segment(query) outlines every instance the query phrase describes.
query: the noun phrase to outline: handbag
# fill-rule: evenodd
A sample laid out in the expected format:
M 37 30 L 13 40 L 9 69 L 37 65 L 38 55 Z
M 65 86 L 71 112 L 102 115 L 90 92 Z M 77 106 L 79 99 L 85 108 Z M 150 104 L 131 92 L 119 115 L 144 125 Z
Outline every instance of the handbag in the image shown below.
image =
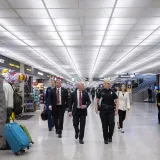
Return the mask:
M 41 114 L 41 119 L 44 121 L 48 120 L 47 110 L 43 110 L 43 112 Z

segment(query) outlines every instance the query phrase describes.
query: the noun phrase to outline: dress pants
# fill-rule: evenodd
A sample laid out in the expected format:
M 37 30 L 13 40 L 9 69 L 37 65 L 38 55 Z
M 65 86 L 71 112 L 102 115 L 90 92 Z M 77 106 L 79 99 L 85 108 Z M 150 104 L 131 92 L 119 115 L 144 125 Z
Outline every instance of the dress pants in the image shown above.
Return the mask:
M 73 125 L 75 129 L 75 132 L 78 133 L 79 133 L 79 139 L 82 140 L 83 140 L 84 136 L 85 127 L 86 121 L 86 115 L 83 109 L 77 109 L 76 112 L 73 117 Z M 79 127 L 79 122 L 80 124 L 80 130 Z
M 123 126 L 123 121 L 125 120 L 126 116 L 126 111 L 120 110 L 118 110 L 119 120 L 119 126 L 122 130 Z
M 112 138 L 114 132 L 115 122 L 115 113 L 114 109 L 113 111 L 108 111 L 105 109 L 101 108 L 100 112 L 100 116 L 102 125 L 103 133 L 104 140 L 106 141 L 109 139 L 107 138 Z
M 53 110 L 53 118 L 56 130 L 58 133 L 58 134 L 62 134 L 63 127 L 64 117 L 64 110 L 62 106 L 63 105 L 57 105 L 55 110 Z
M 48 120 L 48 129 L 52 129 L 54 127 L 54 123 L 53 119 L 52 110 L 51 112 L 48 108 L 47 112 Z
M 158 120 L 160 124 L 160 106 L 156 106 L 158 107 Z

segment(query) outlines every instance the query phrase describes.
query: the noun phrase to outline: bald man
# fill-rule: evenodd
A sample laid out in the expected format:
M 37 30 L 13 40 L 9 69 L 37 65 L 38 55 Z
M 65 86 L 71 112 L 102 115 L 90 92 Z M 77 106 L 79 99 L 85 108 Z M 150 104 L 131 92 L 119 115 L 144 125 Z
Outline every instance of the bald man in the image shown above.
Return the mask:
M 65 88 L 61 87 L 61 80 L 57 80 L 55 84 L 57 86 L 51 90 L 49 97 L 49 108 L 52 112 L 54 122 L 56 130 L 56 134 L 58 134 L 58 137 L 61 138 L 62 136 L 63 125 L 64 117 L 64 113 L 66 108 L 68 108 L 68 92 Z
M 77 85 L 77 89 L 71 94 L 71 99 L 69 107 L 69 116 L 72 116 L 73 114 L 73 125 L 75 129 L 75 139 L 78 139 L 79 136 L 79 142 L 80 144 L 84 144 L 83 138 L 84 138 L 85 125 L 86 123 L 87 109 L 91 103 L 88 93 L 84 90 L 84 84 L 81 82 L 80 81 Z M 79 127 L 79 122 L 80 124 L 80 130 Z

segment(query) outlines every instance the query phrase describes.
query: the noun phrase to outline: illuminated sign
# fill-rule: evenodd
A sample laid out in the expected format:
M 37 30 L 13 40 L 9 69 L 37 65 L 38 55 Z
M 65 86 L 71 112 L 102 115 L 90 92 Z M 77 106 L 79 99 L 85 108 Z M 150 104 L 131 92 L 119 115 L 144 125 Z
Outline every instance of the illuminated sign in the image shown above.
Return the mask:
M 9 63 L 9 66 L 17 68 L 21 68 L 20 67 L 19 65 L 12 64 L 14 63 Z
M 38 76 L 39 75 L 43 76 L 44 74 L 42 72 L 38 72 Z
M 32 72 L 32 69 L 28 68 L 26 70 L 30 72 Z
M 6 61 L 4 59 L 0 59 L 0 63 L 4 63 Z

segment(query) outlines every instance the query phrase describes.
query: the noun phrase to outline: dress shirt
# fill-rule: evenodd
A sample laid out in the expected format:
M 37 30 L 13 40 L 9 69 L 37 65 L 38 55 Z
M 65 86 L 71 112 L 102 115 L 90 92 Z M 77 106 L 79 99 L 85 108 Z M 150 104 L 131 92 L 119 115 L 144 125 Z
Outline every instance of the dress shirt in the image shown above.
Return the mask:
M 77 88 L 77 108 L 81 108 L 80 106 L 79 95 L 80 97 L 80 92 Z M 82 95 L 82 90 L 81 92 L 81 97 Z
M 59 104 L 57 105 L 62 105 L 62 99 L 61 92 L 61 88 L 62 87 L 58 88 L 56 88 L 56 96 L 57 94 L 59 88 L 59 90 Z M 57 98 L 58 98 L 58 97 L 57 96 Z

